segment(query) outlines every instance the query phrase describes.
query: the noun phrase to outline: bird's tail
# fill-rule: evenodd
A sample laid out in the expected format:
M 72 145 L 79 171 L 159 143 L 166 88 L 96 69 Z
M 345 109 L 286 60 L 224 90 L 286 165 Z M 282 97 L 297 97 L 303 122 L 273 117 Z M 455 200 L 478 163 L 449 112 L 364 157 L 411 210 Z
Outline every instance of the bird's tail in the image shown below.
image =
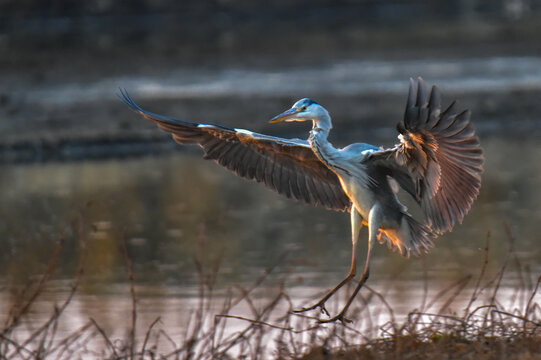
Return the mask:
M 378 241 L 381 243 L 386 243 L 390 250 L 394 251 L 398 249 L 401 255 L 408 257 L 412 254 L 415 256 L 419 256 L 428 252 L 434 245 L 432 239 L 438 236 L 426 226 L 420 223 L 408 215 L 404 214 L 401 219 L 401 223 L 398 230 L 392 229 L 380 229 L 378 236 Z

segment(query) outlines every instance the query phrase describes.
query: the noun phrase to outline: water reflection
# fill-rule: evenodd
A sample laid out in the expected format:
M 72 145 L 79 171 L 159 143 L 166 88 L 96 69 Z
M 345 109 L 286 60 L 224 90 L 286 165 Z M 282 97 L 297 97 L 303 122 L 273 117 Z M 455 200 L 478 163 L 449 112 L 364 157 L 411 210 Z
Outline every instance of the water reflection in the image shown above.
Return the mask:
M 251 284 L 267 267 L 279 263 L 271 278 L 269 288 L 263 287 L 261 297 L 274 292 L 277 278 L 291 271 L 286 286 L 298 304 L 336 283 L 348 269 L 349 249 L 349 215 L 306 206 L 286 199 L 257 184 L 240 179 L 211 162 L 201 160 L 195 149 L 160 157 L 86 162 L 3 166 L 0 178 L 0 247 L 0 308 L 6 311 L 10 296 L 6 289 L 22 284 L 42 272 L 52 253 L 53 244 L 63 235 L 67 240 L 56 277 L 60 285 L 50 287 L 35 310 L 35 317 L 46 317 L 53 303 L 65 296 L 66 283 L 61 281 L 73 277 L 79 253 L 76 234 L 69 224 L 79 216 L 85 225 L 80 231 L 87 237 L 88 255 L 81 289 L 69 311 L 77 321 L 66 325 L 73 329 L 90 316 L 102 321 L 104 327 L 114 329 L 119 320 L 128 318 L 129 291 L 121 244 L 125 239 L 133 263 L 141 310 L 147 324 L 157 316 L 167 314 L 166 323 L 180 330 L 196 299 L 198 281 L 194 263 L 196 256 L 208 269 L 220 262 L 217 278 L 218 292 L 231 286 Z M 515 246 L 520 263 L 529 264 L 532 277 L 539 273 L 540 253 L 534 245 L 541 226 L 540 194 L 536 190 L 541 181 L 540 150 L 534 138 L 512 139 L 494 136 L 483 140 L 487 161 L 480 197 L 461 227 L 437 240 L 435 249 L 423 258 L 407 260 L 381 246 L 375 249 L 370 286 L 385 293 L 397 312 L 410 310 L 421 302 L 423 285 L 428 283 L 432 293 L 468 274 L 477 274 L 482 263 L 486 232 L 491 231 L 489 273 L 494 274 L 500 267 L 507 253 L 508 241 L 502 222 L 509 221 L 516 242 Z M 511 270 L 503 285 L 511 292 L 521 284 Z M 360 241 L 361 253 L 365 250 L 365 243 Z M 367 236 L 365 229 L 360 239 Z

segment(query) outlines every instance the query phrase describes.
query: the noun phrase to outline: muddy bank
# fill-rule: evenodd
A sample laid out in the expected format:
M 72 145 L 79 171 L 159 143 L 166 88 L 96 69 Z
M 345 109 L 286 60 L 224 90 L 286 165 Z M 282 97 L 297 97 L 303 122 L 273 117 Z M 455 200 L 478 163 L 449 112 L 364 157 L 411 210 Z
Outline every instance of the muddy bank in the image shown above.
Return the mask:
M 138 103 L 155 112 L 192 121 L 223 124 L 286 136 L 304 137 L 308 130 L 303 126 L 269 126 L 265 121 L 301 97 L 313 97 L 329 109 L 335 122 L 334 140 L 338 144 L 354 141 L 395 142 L 394 125 L 402 114 L 409 77 L 421 75 L 429 82 L 441 85 L 446 101 L 458 98 L 463 106 L 472 109 L 479 133 L 522 134 L 537 135 L 539 131 L 536 117 L 541 86 L 540 10 L 533 6 L 518 10 L 503 4 L 481 7 L 462 1 L 422 4 L 411 1 L 385 4 L 367 2 L 338 6 L 325 1 L 309 4 L 302 1 L 259 8 L 242 1 L 202 5 L 198 2 L 183 2 L 182 6 L 167 2 L 138 2 L 138 6 L 119 5 L 114 2 L 57 3 L 43 10 L 43 3 L 29 0 L 21 3 L 7 2 L 0 6 L 0 162 L 59 160 L 134 155 L 174 150 L 168 136 L 133 115 L 115 96 L 118 87 L 127 88 Z
M 4 121 L 0 143 L 0 162 L 19 162 L 132 156 L 180 150 L 171 140 L 169 136 L 132 112 L 116 98 L 112 90 L 110 100 L 81 103 L 71 103 L 52 106 L 41 104 L 25 104 L 23 108 L 13 110 L 8 114 L 2 109 L 8 121 Z M 280 136 L 304 138 L 308 134 L 309 126 L 304 124 L 285 126 L 273 126 L 266 123 L 270 117 L 288 107 L 295 97 L 289 95 L 269 97 L 235 97 L 184 99 L 147 99 L 133 95 L 145 108 L 155 112 L 183 119 L 246 128 L 256 131 Z M 396 141 L 396 132 L 394 126 L 402 115 L 404 99 L 408 90 L 404 86 L 404 94 L 382 94 L 342 97 L 327 95 L 320 100 L 332 113 L 335 129 L 330 139 L 338 146 L 357 141 L 375 142 L 390 145 Z M 541 90 L 534 89 L 499 93 L 470 94 L 464 95 L 446 92 L 447 105 L 454 98 L 459 98 L 461 106 L 472 109 L 476 127 L 481 136 L 522 136 L 533 137 L 541 135 L 541 123 L 536 116 L 540 111 L 538 100 L 541 96 Z
M 279 82 L 267 91 L 262 89 L 267 83 L 254 80 L 253 87 L 261 86 L 260 90 L 251 93 L 230 85 L 231 95 L 226 87 L 223 93 L 215 93 L 205 88 L 200 94 L 192 89 L 186 93 L 174 87 L 172 92 L 161 86 L 159 78 L 152 89 L 143 84 L 126 82 L 135 100 L 143 107 L 154 112 L 190 121 L 220 124 L 226 126 L 247 128 L 254 131 L 283 136 L 305 138 L 310 127 L 305 124 L 291 124 L 287 126 L 269 125 L 267 120 L 290 105 L 297 98 L 307 96 L 313 97 L 327 108 L 333 116 L 335 129 L 330 138 L 338 146 L 357 141 L 374 142 L 391 146 L 396 140 L 395 124 L 401 118 L 407 90 L 407 73 L 396 76 L 405 80 L 385 84 L 377 81 L 363 89 L 340 93 L 340 81 L 334 84 L 338 89 L 328 89 L 323 82 L 319 88 L 305 89 L 282 89 Z M 167 135 L 129 110 L 116 96 L 117 87 L 111 82 L 93 99 L 91 91 L 81 90 L 81 97 L 60 87 L 38 92 L 9 96 L 0 107 L 0 162 L 66 160 L 127 156 L 166 152 L 178 149 Z M 540 114 L 541 87 L 526 84 L 495 89 L 489 87 L 484 91 L 461 89 L 461 85 L 455 86 L 448 80 L 436 81 L 443 89 L 445 106 L 457 98 L 462 107 L 472 109 L 475 125 L 480 136 L 522 136 L 533 137 L 541 135 L 541 123 L 536 114 Z M 74 98 L 47 99 L 47 94 L 56 94 L 63 91 Z M 325 76 L 323 71 L 318 76 Z

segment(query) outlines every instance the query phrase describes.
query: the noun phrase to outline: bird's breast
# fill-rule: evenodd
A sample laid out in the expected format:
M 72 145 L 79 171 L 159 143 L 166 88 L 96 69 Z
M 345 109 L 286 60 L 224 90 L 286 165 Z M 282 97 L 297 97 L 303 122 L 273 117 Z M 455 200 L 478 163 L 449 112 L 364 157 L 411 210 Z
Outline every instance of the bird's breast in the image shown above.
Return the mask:
M 374 199 L 373 192 L 364 184 L 360 181 L 358 177 L 352 176 L 348 176 L 338 175 L 339 180 L 343 190 L 352 202 L 357 210 L 366 220 L 370 211 L 370 210 L 374 204 Z

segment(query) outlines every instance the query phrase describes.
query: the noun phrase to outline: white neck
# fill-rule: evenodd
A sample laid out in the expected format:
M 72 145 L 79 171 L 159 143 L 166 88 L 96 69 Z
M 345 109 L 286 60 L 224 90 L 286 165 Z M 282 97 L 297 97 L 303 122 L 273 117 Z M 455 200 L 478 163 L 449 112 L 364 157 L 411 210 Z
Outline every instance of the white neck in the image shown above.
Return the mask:
M 329 131 L 332 129 L 332 124 L 330 116 L 326 109 L 322 107 L 320 107 L 316 117 L 312 119 L 313 123 L 313 127 L 312 130 L 316 130 L 318 129 L 324 132 L 325 133 L 325 137 L 328 136 Z
M 311 131 L 309 136 L 308 141 L 312 149 L 318 158 L 328 167 L 332 169 L 333 160 L 335 159 L 337 151 L 327 139 L 329 132 L 331 128 L 330 118 L 328 118 L 328 121 L 323 121 L 313 120 L 313 127 Z

